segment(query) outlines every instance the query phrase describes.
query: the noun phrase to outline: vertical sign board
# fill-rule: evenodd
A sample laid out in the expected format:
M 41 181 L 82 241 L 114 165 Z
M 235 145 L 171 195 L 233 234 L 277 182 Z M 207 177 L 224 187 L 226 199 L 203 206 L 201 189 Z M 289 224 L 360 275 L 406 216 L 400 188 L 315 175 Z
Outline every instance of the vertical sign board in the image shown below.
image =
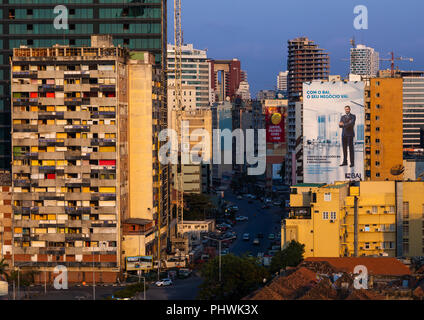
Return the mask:
M 284 125 L 284 116 L 282 107 L 267 107 L 265 112 L 266 130 L 266 143 L 280 143 L 285 142 Z
M 364 100 L 364 82 L 328 82 L 315 81 L 303 84 L 303 131 L 304 183 L 333 183 L 337 181 L 364 180 L 364 123 L 365 119 Z M 350 106 L 350 112 L 346 111 L 346 106 Z M 350 149 L 353 151 L 351 156 Z

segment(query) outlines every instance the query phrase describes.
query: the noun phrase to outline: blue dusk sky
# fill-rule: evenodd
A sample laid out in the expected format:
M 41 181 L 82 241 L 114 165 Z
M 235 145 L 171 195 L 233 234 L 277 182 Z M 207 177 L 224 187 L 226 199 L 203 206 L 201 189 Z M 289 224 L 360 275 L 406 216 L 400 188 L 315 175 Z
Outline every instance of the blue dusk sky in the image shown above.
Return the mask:
M 302 36 L 307 36 L 330 54 L 330 74 L 348 75 L 349 61 L 343 61 L 349 58 L 350 38 L 355 37 L 356 42 L 375 48 L 380 54 L 380 58 L 390 58 L 389 52 L 394 51 L 395 55 L 414 58 L 414 62 L 397 61 L 395 65 L 404 70 L 424 70 L 424 1 L 419 0 L 250 0 L 182 0 L 182 20 L 184 43 L 193 43 L 195 48 L 208 50 L 208 57 L 215 59 L 226 59 L 239 58 L 242 68 L 247 71 L 252 97 L 261 89 L 274 89 L 276 85 L 276 75 L 287 68 L 287 40 Z M 355 17 L 353 10 L 356 5 L 365 5 L 368 9 L 368 30 L 356 30 L 353 25 Z M 168 42 L 173 44 L 173 0 L 168 0 Z M 385 69 L 390 68 L 390 62 L 382 61 L 379 67 Z

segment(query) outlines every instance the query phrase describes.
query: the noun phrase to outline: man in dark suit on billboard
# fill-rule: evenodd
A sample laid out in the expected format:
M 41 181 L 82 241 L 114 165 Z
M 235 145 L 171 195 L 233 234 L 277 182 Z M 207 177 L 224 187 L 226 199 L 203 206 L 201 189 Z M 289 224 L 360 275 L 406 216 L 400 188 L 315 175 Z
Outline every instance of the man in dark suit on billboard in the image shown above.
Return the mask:
M 338 126 L 343 129 L 342 132 L 342 136 L 343 158 L 343 163 L 339 166 L 347 166 L 347 149 L 349 146 L 350 167 L 354 167 L 354 140 L 355 134 L 354 129 L 356 118 L 356 116 L 350 113 L 351 109 L 350 106 L 345 106 L 345 112 L 346 114 L 342 116 Z

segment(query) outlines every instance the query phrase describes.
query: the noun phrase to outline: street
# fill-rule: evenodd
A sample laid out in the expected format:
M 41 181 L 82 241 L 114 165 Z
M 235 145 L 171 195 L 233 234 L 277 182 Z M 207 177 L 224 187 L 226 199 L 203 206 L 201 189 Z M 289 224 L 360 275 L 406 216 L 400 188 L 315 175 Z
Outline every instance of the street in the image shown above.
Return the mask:
M 272 232 L 275 236 L 276 241 L 277 239 L 277 235 L 281 230 L 281 221 L 282 209 L 271 205 L 269 209 L 262 209 L 263 203 L 258 200 L 253 200 L 253 203 L 248 203 L 248 199 L 244 197 L 240 201 L 230 190 L 226 190 L 224 199 L 233 203 L 239 207 L 239 210 L 236 215 L 248 216 L 249 220 L 247 221 L 239 222 L 231 229 L 237 233 L 237 239 L 230 245 L 229 249 L 230 253 L 238 255 L 249 252 L 256 258 L 258 252 L 266 253 L 272 241 L 268 239 L 268 235 Z M 260 245 L 254 245 L 253 240 L 257 237 L 257 233 L 261 233 L 265 236 L 260 241 Z M 249 241 L 243 240 L 243 233 L 249 233 L 250 237 Z

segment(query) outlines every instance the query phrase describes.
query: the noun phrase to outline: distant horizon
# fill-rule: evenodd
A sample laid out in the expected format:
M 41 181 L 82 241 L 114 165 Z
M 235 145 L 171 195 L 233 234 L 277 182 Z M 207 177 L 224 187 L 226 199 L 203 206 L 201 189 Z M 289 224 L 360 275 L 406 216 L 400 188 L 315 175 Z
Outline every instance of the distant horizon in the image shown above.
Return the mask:
M 394 51 L 396 57 L 414 58 L 414 62 L 395 61 L 395 67 L 407 71 L 417 71 L 424 70 L 424 36 L 420 30 L 424 30 L 424 21 L 421 16 L 424 11 L 424 2 L 416 0 L 404 0 L 400 6 L 398 1 L 392 0 L 381 1 L 363 0 L 348 0 L 344 1 L 326 0 L 317 1 L 309 0 L 299 0 L 293 3 L 276 0 L 264 0 L 259 7 L 253 0 L 217 0 L 205 10 L 205 3 L 197 0 L 182 0 L 182 25 L 185 44 L 193 44 L 194 48 L 203 50 L 207 49 L 208 58 L 220 60 L 238 58 L 241 62 L 241 68 L 247 72 L 252 98 L 261 90 L 275 90 L 278 72 L 287 70 L 287 41 L 299 37 L 307 37 L 330 55 L 330 74 L 345 77 L 349 74 L 349 62 L 342 59 L 349 59 L 350 39 L 354 37 L 357 44 L 362 44 L 375 49 L 380 55 L 380 59 L 390 59 L 389 52 Z M 355 30 L 353 26 L 354 15 L 353 8 L 360 4 L 368 7 L 369 25 L 367 30 Z M 173 3 L 168 4 L 168 43 L 173 44 Z M 390 61 L 380 61 L 380 70 L 390 69 Z

